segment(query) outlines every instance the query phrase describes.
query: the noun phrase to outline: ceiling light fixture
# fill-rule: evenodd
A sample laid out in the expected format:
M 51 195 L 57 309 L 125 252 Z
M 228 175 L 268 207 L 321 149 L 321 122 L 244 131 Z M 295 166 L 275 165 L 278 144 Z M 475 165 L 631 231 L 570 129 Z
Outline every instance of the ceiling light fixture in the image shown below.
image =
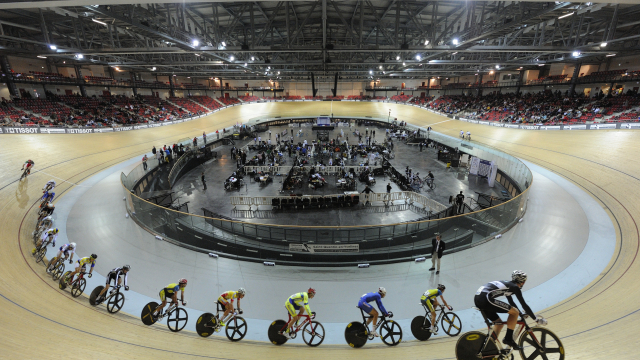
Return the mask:
M 429 44 L 429 40 L 425 40 L 424 44 L 425 46 Z
M 102 21 L 100 21 L 94 18 L 92 18 L 92 21 L 99 24 L 106 26 L 107 26 L 107 23 L 106 23 Z
M 580 52 L 579 51 L 575 51 L 571 54 L 575 57 L 579 57 L 580 56 Z
M 453 45 L 457 45 L 459 44 L 459 40 L 456 38 L 455 37 L 452 41 Z
M 199 45 L 199 40 L 195 39 L 193 41 L 192 39 L 192 44 L 194 47 L 198 47 Z
M 609 44 L 606 42 L 602 42 L 600 45 L 600 47 L 605 47 Z
M 612 57 L 617 55 L 615 54 L 610 54 L 606 55 L 606 57 Z
M 57 46 L 53 45 L 49 45 L 49 48 L 52 50 L 57 50 Z
M 573 15 L 575 13 L 573 12 L 566 14 L 559 17 L 558 18 L 558 19 L 562 19 Z
M 421 61 L 421 56 L 420 55 L 416 55 L 416 60 Z
M 223 47 L 226 47 L 226 42 L 224 41 L 222 41 L 221 44 Z
M 39 55 L 38 54 L 37 58 L 45 59 L 48 57 Z

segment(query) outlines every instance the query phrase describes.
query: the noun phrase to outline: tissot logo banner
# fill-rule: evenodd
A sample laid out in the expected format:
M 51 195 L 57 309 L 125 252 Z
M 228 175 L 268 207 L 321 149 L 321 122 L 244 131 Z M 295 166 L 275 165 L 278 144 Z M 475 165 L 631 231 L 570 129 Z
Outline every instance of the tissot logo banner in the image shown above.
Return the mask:
M 590 129 L 600 130 L 605 129 L 614 129 L 616 128 L 616 124 L 597 124 L 594 126 L 595 125 L 591 125 Z
M 322 253 L 335 253 L 358 252 L 359 250 L 359 244 L 346 244 L 342 245 L 338 244 L 289 244 L 289 251 L 292 252 Z
M 627 123 L 625 124 L 621 124 L 621 129 L 639 129 L 640 127 L 640 123 Z
M 66 132 L 71 134 L 92 133 L 93 133 L 93 129 L 67 129 Z M 59 129 L 43 128 L 42 130 L 41 128 L 41 133 L 65 133 L 65 129 Z

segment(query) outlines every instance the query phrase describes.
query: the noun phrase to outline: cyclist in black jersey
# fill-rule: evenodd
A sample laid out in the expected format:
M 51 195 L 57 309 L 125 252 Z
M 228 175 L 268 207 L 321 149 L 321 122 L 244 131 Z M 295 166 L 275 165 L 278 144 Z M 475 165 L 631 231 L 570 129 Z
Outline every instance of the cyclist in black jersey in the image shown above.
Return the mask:
M 124 265 L 126 266 L 116 268 L 109 272 L 106 277 L 106 284 L 105 286 L 96 299 L 97 302 L 101 301 L 110 287 L 110 282 L 111 284 L 112 280 L 115 286 L 120 286 L 123 281 L 124 276 L 124 282 L 125 290 L 127 291 L 129 290 L 128 281 L 128 273 L 130 270 L 130 265 Z
M 507 328 L 507 332 L 502 344 L 510 346 L 513 350 L 520 350 L 513 338 L 513 334 L 520 312 L 512 298 L 514 294 L 527 314 L 540 325 L 546 325 L 547 321 L 541 317 L 537 317 L 523 299 L 521 289 L 524 285 L 527 279 L 527 275 L 523 271 L 515 270 L 512 274 L 512 281 L 494 281 L 480 287 L 476 292 L 474 300 L 475 306 L 484 312 L 484 313 L 494 324 L 492 337 L 497 340 L 498 337 L 504 324 L 501 319 L 498 313 L 508 313 Z M 509 304 L 495 299 L 501 296 L 506 296 Z

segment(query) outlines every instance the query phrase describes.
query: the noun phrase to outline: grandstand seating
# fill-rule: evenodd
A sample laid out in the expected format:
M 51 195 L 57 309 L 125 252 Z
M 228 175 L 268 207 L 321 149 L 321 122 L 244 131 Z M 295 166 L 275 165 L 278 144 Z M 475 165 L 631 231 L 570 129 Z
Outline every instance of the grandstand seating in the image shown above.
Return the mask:
M 223 107 L 219 102 L 208 96 L 191 96 L 190 99 L 204 106 L 210 110 L 212 110 L 217 109 Z
M 344 99 L 344 96 L 343 95 L 339 95 L 337 96 L 326 96 L 325 99 L 328 100 L 334 100 L 339 101 Z
M 288 96 L 285 96 L 285 100 L 302 100 L 302 96 L 296 95 L 292 95 Z
M 413 97 L 411 96 L 413 95 L 395 95 L 391 97 L 392 102 L 393 101 L 402 102 L 406 102 Z
M 185 98 L 170 97 L 168 100 L 173 103 L 185 109 L 191 113 L 194 114 L 203 113 L 207 113 L 208 111 L 207 109 L 189 99 Z
M 18 106 L 34 113 L 39 114 L 45 116 L 50 116 L 55 113 L 58 118 L 61 119 L 68 116 L 71 112 L 70 108 L 51 100 L 43 99 L 17 99 L 13 101 L 14 105 Z
M 229 105 L 238 104 L 241 102 L 236 98 L 229 97 L 229 98 L 224 97 L 220 97 L 217 99 L 226 105 L 229 106 Z
M 315 97 L 311 95 L 307 95 L 303 98 L 305 98 L 305 100 L 323 100 L 323 96 L 315 96 Z
M 260 98 L 256 96 L 247 96 L 241 95 L 243 96 L 238 96 L 239 99 L 245 102 L 252 102 L 260 100 Z

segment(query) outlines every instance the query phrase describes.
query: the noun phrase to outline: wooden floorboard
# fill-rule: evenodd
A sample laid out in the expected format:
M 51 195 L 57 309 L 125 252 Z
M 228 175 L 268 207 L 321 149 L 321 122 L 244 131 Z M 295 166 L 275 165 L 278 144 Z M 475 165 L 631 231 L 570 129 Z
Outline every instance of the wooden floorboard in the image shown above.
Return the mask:
M 361 358 L 365 356 L 398 356 L 405 358 L 454 359 L 455 339 L 441 339 L 425 343 L 409 342 L 394 348 L 378 345 L 355 350 L 344 346 L 322 346 L 318 348 L 288 345 L 277 347 L 268 343 L 250 342 L 232 343 L 222 340 L 203 339 L 192 333 L 171 333 L 163 326 L 145 327 L 138 319 L 122 314 L 114 316 L 90 306 L 85 298 L 73 299 L 46 275 L 42 265 L 36 265 L 30 254 L 31 246 L 30 235 L 37 216 L 36 211 L 43 184 L 53 177 L 59 183 L 55 193 L 61 195 L 87 178 L 113 165 L 149 151 L 153 145 L 168 145 L 182 138 L 196 136 L 260 116 L 264 117 L 333 114 L 337 116 L 369 116 L 386 118 L 390 108 L 393 117 L 421 126 L 431 125 L 435 131 L 454 136 L 461 130 L 471 131 L 473 141 L 493 147 L 551 170 L 577 184 L 597 200 L 611 217 L 617 233 L 616 250 L 606 270 L 596 276 L 594 281 L 572 297 L 544 311 L 550 322 L 549 327 L 563 338 L 568 359 L 636 359 L 638 352 L 632 337 L 640 319 L 638 296 L 640 292 L 638 254 L 640 239 L 637 221 L 640 211 L 640 164 L 636 156 L 640 141 L 640 132 L 628 130 L 568 131 L 532 131 L 485 126 L 456 121 L 410 106 L 382 103 L 352 102 L 256 103 L 233 107 L 197 120 L 159 128 L 115 133 L 60 135 L 5 135 L 1 137 L 0 178 L 0 239 L 4 247 L 0 254 L 0 350 L 0 358 L 112 358 L 145 359 L 150 358 L 281 359 Z M 23 183 L 18 182 L 21 164 L 28 158 L 35 160 L 35 172 Z

